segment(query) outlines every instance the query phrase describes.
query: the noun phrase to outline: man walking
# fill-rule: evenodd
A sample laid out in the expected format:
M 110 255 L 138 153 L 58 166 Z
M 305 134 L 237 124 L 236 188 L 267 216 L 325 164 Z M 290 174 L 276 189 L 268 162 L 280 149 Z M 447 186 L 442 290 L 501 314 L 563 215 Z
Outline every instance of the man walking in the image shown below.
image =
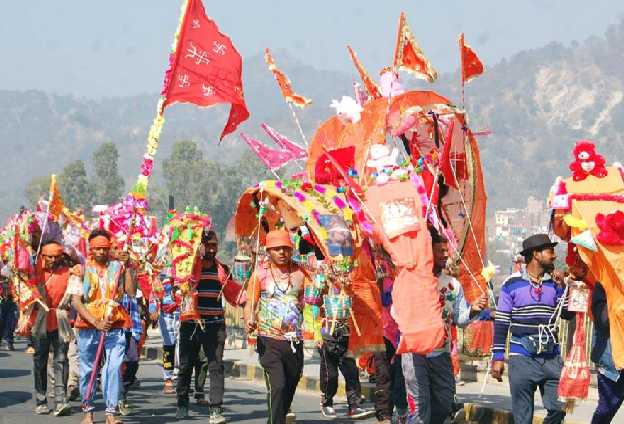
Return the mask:
M 426 355 L 419 355 L 412 353 L 404 353 L 401 357 L 401 363 L 404 376 L 407 395 L 408 409 L 408 422 L 416 424 L 442 424 L 452 414 L 456 387 L 450 353 L 451 349 L 451 329 L 453 325 L 464 327 L 487 306 L 487 297 L 484 293 L 471 307 L 466 301 L 461 284 L 453 277 L 444 272 L 449 256 L 448 252 L 447 239 L 439 234 L 434 230 L 430 230 L 432 239 L 433 259 L 433 273 L 438 279 L 438 289 L 440 293 L 440 301 L 442 305 L 442 318 L 445 322 L 446 338 L 444 346 Z
M 209 424 L 220 424 L 226 421 L 222 414 L 222 407 L 224 392 L 224 373 L 223 356 L 226 334 L 222 296 L 222 289 L 231 277 L 228 267 L 219 262 L 216 257 L 218 250 L 218 239 L 215 231 L 205 231 L 202 237 L 202 246 L 203 254 L 198 262 L 199 276 L 197 277 L 198 307 L 202 322 L 182 321 L 179 330 L 179 372 L 177 386 L 177 418 L 182 419 L 188 417 L 189 389 L 192 373 L 198 357 L 199 350 L 203 348 L 208 364 L 208 370 L 210 378 L 210 409 Z
M 63 255 L 63 246 L 55 241 L 49 241 L 42 244 L 41 255 L 43 262 L 43 269 L 36 276 L 37 287 L 49 309 L 45 311 L 40 305 L 36 306 L 35 319 L 32 329 L 32 338 L 35 351 L 33 357 L 34 367 L 33 371 L 37 405 L 35 413 L 39 415 L 50 413 L 47 402 L 48 360 L 51 351 L 53 357 L 54 397 L 56 404 L 53 415 L 60 416 L 70 415 L 71 407 L 66 401 L 66 393 L 69 369 L 68 356 L 69 343 L 73 336 L 67 312 L 69 305 L 69 300 L 63 302 L 68 285 L 69 275 L 69 268 L 62 263 Z
M 110 260 L 111 237 L 105 230 L 94 230 L 89 237 L 89 245 L 92 257 L 86 264 L 83 285 L 70 287 L 73 305 L 79 315 L 75 325 L 78 330 L 78 345 L 80 364 L 80 389 L 83 401 L 84 417 L 81 424 L 93 424 L 95 386 L 87 393 L 91 374 L 98 371 L 98 365 L 95 361 L 101 334 L 104 333 L 104 341 L 105 361 L 102 367 L 102 391 L 106 407 L 106 424 L 117 424 L 122 423 L 116 416 L 121 388 L 121 367 L 125 353 L 126 342 L 125 331 L 132 326 L 128 312 L 120 305 L 124 292 L 133 298 L 136 294 L 136 284 L 126 264 L 128 257 L 127 253 L 119 254 L 119 260 Z
M 559 401 L 557 392 L 563 363 L 561 359 L 556 327 L 559 315 L 565 319 L 570 319 L 563 297 L 564 289 L 556 284 L 550 275 L 554 270 L 555 255 L 554 248 L 557 243 L 551 241 L 546 234 L 536 234 L 523 241 L 522 255 L 526 266 L 522 274 L 514 274 L 503 284 L 499 297 L 494 326 L 493 353 L 491 372 L 493 378 L 502 381 L 506 341 L 509 330 L 511 334 L 509 349 L 509 378 L 512 400 L 512 412 L 515 424 L 529 424 L 533 422 L 535 389 L 539 388 L 547 414 L 544 424 L 562 423 L 565 416 L 564 405 Z
M 257 328 L 257 349 L 261 366 L 264 368 L 268 392 L 269 424 L 283 424 L 295 417 L 289 411 L 303 369 L 302 314 L 304 286 L 309 283 L 309 279 L 302 269 L 292 261 L 293 245 L 288 232 L 283 230 L 273 230 L 266 235 L 267 261 L 258 265 L 248 284 L 247 299 L 245 311 L 248 332 L 252 334 Z

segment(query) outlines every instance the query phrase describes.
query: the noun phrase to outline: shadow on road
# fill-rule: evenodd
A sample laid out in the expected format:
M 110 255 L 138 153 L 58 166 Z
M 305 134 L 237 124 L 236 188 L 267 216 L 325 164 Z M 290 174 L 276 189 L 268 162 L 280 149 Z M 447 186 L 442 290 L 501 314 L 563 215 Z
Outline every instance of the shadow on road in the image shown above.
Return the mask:
M 0 369 L 0 378 L 17 378 L 32 374 L 30 370 L 10 369 Z
M 18 391 L 5 391 L 0 393 L 0 408 L 3 408 L 27 402 L 32 398 L 32 394 L 30 392 Z

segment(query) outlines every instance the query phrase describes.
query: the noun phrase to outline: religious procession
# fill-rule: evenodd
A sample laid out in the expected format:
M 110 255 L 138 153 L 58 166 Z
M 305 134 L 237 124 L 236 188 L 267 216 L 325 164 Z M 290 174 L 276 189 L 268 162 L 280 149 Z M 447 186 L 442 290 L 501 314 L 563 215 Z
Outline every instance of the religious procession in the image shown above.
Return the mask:
M 229 261 L 219 259 L 222 243 L 209 211 L 186 205 L 171 210 L 161 223 L 150 211 L 148 191 L 167 109 L 180 102 L 206 107 L 224 103 L 232 105 L 221 138 L 231 135 L 249 116 L 242 83 L 242 60 L 231 40 L 206 13 L 201 0 L 185 0 L 137 183 L 117 204 L 95 206 L 92 211 L 67 209 L 53 174 L 48 195 L 32 210 L 23 208 L 4 224 L 0 233 L 2 266 L 1 334 L 7 350 L 15 351 L 14 337 L 25 338 L 32 361 L 34 414 L 61 417 L 81 414 L 81 423 L 119 424 L 133 418 L 133 392 L 141 391 L 141 354 L 150 330 L 159 332 L 162 374 L 158 395 L 176 407 L 161 422 L 189 419 L 193 397 L 203 412 L 197 418 L 213 424 L 228 423 L 238 404 L 223 401 L 227 390 L 224 355 L 232 324 L 244 331 L 243 341 L 262 369 L 267 403 L 260 421 L 276 424 L 297 422 L 294 398 L 306 389 L 300 382 L 307 362 L 318 361 L 317 415 L 323 419 L 432 424 L 491 421 L 470 416 L 470 408 L 457 400 L 461 363 L 471 357 L 486 361 L 483 383 L 508 380 L 513 423 L 534 423 L 536 391 L 540 390 L 546 423 L 566 423 L 566 414 L 588 399 L 591 378 L 597 378 L 598 397 L 591 423 L 611 423 L 624 399 L 624 303 L 623 278 L 624 167 L 617 162 L 609 167 L 591 140 L 570 140 L 570 165 L 553 184 L 548 198 L 550 233 L 529 235 L 499 291 L 492 287 L 495 270 L 486 253 L 486 189 L 477 139 L 488 134 L 471 130 L 464 106 L 463 86 L 486 71 L 480 59 L 460 34 L 461 96 L 456 103 L 436 92 L 408 88 L 401 82 L 401 72 L 432 83 L 438 75 L 413 36 L 405 14 L 400 15 L 393 62 L 376 77 L 368 73 L 352 47 L 347 50 L 360 77 L 349 95 L 335 101 L 309 141 L 302 130 L 297 143 L 265 123 L 262 128 L 278 147 L 270 147 L 244 132 L 239 135 L 275 178 L 258 181 L 242 192 L 229 222 L 237 250 Z M 264 60 L 295 120 L 312 100 L 296 92 L 267 47 Z M 373 404 L 368 406 L 362 392 L 362 370 L 375 375 Z M 346 414 L 336 411 L 340 374 L 345 378 Z M 288 164 L 298 164 L 298 172 L 278 174 Z M 557 267 L 557 253 L 563 245 L 565 267 Z M 562 343 L 563 321 L 569 334 Z

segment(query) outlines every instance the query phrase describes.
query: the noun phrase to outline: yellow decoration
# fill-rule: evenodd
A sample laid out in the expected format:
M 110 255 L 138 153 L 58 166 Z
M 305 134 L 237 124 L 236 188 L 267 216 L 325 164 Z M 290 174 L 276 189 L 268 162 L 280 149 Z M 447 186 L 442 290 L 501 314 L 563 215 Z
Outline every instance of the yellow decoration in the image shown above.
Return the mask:
M 588 228 L 588 226 L 584 219 L 575 217 L 570 214 L 568 214 L 563 217 L 564 221 L 569 227 L 574 228 L 582 232 Z
M 303 205 L 304 209 L 308 212 L 312 212 L 313 208 L 314 210 L 314 205 L 312 201 L 309 200 L 305 200 L 303 203 Z
M 318 233 L 319 237 L 323 240 L 327 240 L 328 238 L 328 234 L 325 228 L 320 227 L 318 231 Z
M 353 211 L 352 209 L 347 207 L 348 208 L 343 209 L 343 216 L 344 220 L 349 222 L 352 221 L 353 217 Z
M 496 272 L 496 269 L 494 265 L 489 261 L 488 260 L 488 265 L 482 269 L 481 274 L 487 283 L 488 282 L 493 278 Z

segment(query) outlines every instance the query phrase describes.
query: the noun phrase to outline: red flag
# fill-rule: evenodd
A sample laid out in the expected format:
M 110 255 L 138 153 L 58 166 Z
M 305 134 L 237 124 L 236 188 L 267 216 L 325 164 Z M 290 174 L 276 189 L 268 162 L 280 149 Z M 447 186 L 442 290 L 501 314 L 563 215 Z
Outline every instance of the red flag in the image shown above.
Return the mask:
M 273 74 L 280 88 L 282 95 L 287 102 L 290 102 L 299 107 L 303 108 L 311 103 L 311 100 L 294 92 L 291 82 L 285 74 L 279 69 L 278 69 L 272 56 L 268 48 L 265 48 L 265 61 L 267 64 L 269 69 Z
M 457 189 L 458 185 L 452 168 L 453 164 L 451 162 L 451 154 L 452 138 L 455 122 L 454 118 L 449 123 L 442 154 L 440 160 L 440 170 L 444 178 L 446 184 Z
M 220 32 L 215 22 L 207 17 L 201 0 L 188 0 L 176 38 L 173 51 L 170 56 L 170 65 L 166 73 L 162 94 L 164 98 L 161 114 L 165 107 L 178 102 L 184 102 L 206 107 L 221 103 L 230 103 L 231 107 L 228 120 L 219 139 L 235 130 L 239 124 L 247 119 L 249 115 L 244 98 L 242 83 L 242 59 L 229 37 Z
M 290 152 L 293 155 L 294 159 L 307 159 L 307 151 L 297 144 L 291 141 L 285 136 L 281 134 L 267 124 L 263 123 L 261 126 L 270 137 L 283 149 Z
M 347 48 L 354 64 L 367 91 L 373 98 L 380 98 L 381 94 L 380 89 L 364 68 L 362 64 L 356 54 L 350 46 L 347 46 Z
M 284 166 L 294 158 L 291 152 L 282 150 L 275 150 L 270 148 L 261 142 L 251 137 L 244 133 L 241 133 L 241 136 L 250 147 L 255 154 L 261 159 L 272 172 Z
M 403 70 L 412 74 L 418 78 L 425 79 L 431 82 L 435 81 L 438 75 L 436 70 L 432 66 L 428 59 L 425 56 L 407 24 L 404 11 L 400 16 L 396 47 L 394 57 L 394 69 Z
M 340 162 L 346 160 L 345 155 L 349 155 L 351 152 L 355 153 L 355 149 L 350 149 L 354 146 L 350 146 L 340 149 L 330 150 L 323 148 L 325 152 L 324 159 L 329 162 L 338 173 L 348 188 L 355 194 L 360 197 L 363 193 L 363 190 L 359 183 L 349 175 Z
M 52 217 L 57 221 L 64 208 L 64 204 L 59 191 L 56 179 L 56 175 L 52 174 L 51 179 L 49 194 L 49 212 Z
M 471 80 L 484 73 L 485 67 L 479 58 L 469 45 L 465 43 L 464 36 L 462 32 L 459 37 L 461 65 L 461 72 L 462 84 L 466 84 Z

